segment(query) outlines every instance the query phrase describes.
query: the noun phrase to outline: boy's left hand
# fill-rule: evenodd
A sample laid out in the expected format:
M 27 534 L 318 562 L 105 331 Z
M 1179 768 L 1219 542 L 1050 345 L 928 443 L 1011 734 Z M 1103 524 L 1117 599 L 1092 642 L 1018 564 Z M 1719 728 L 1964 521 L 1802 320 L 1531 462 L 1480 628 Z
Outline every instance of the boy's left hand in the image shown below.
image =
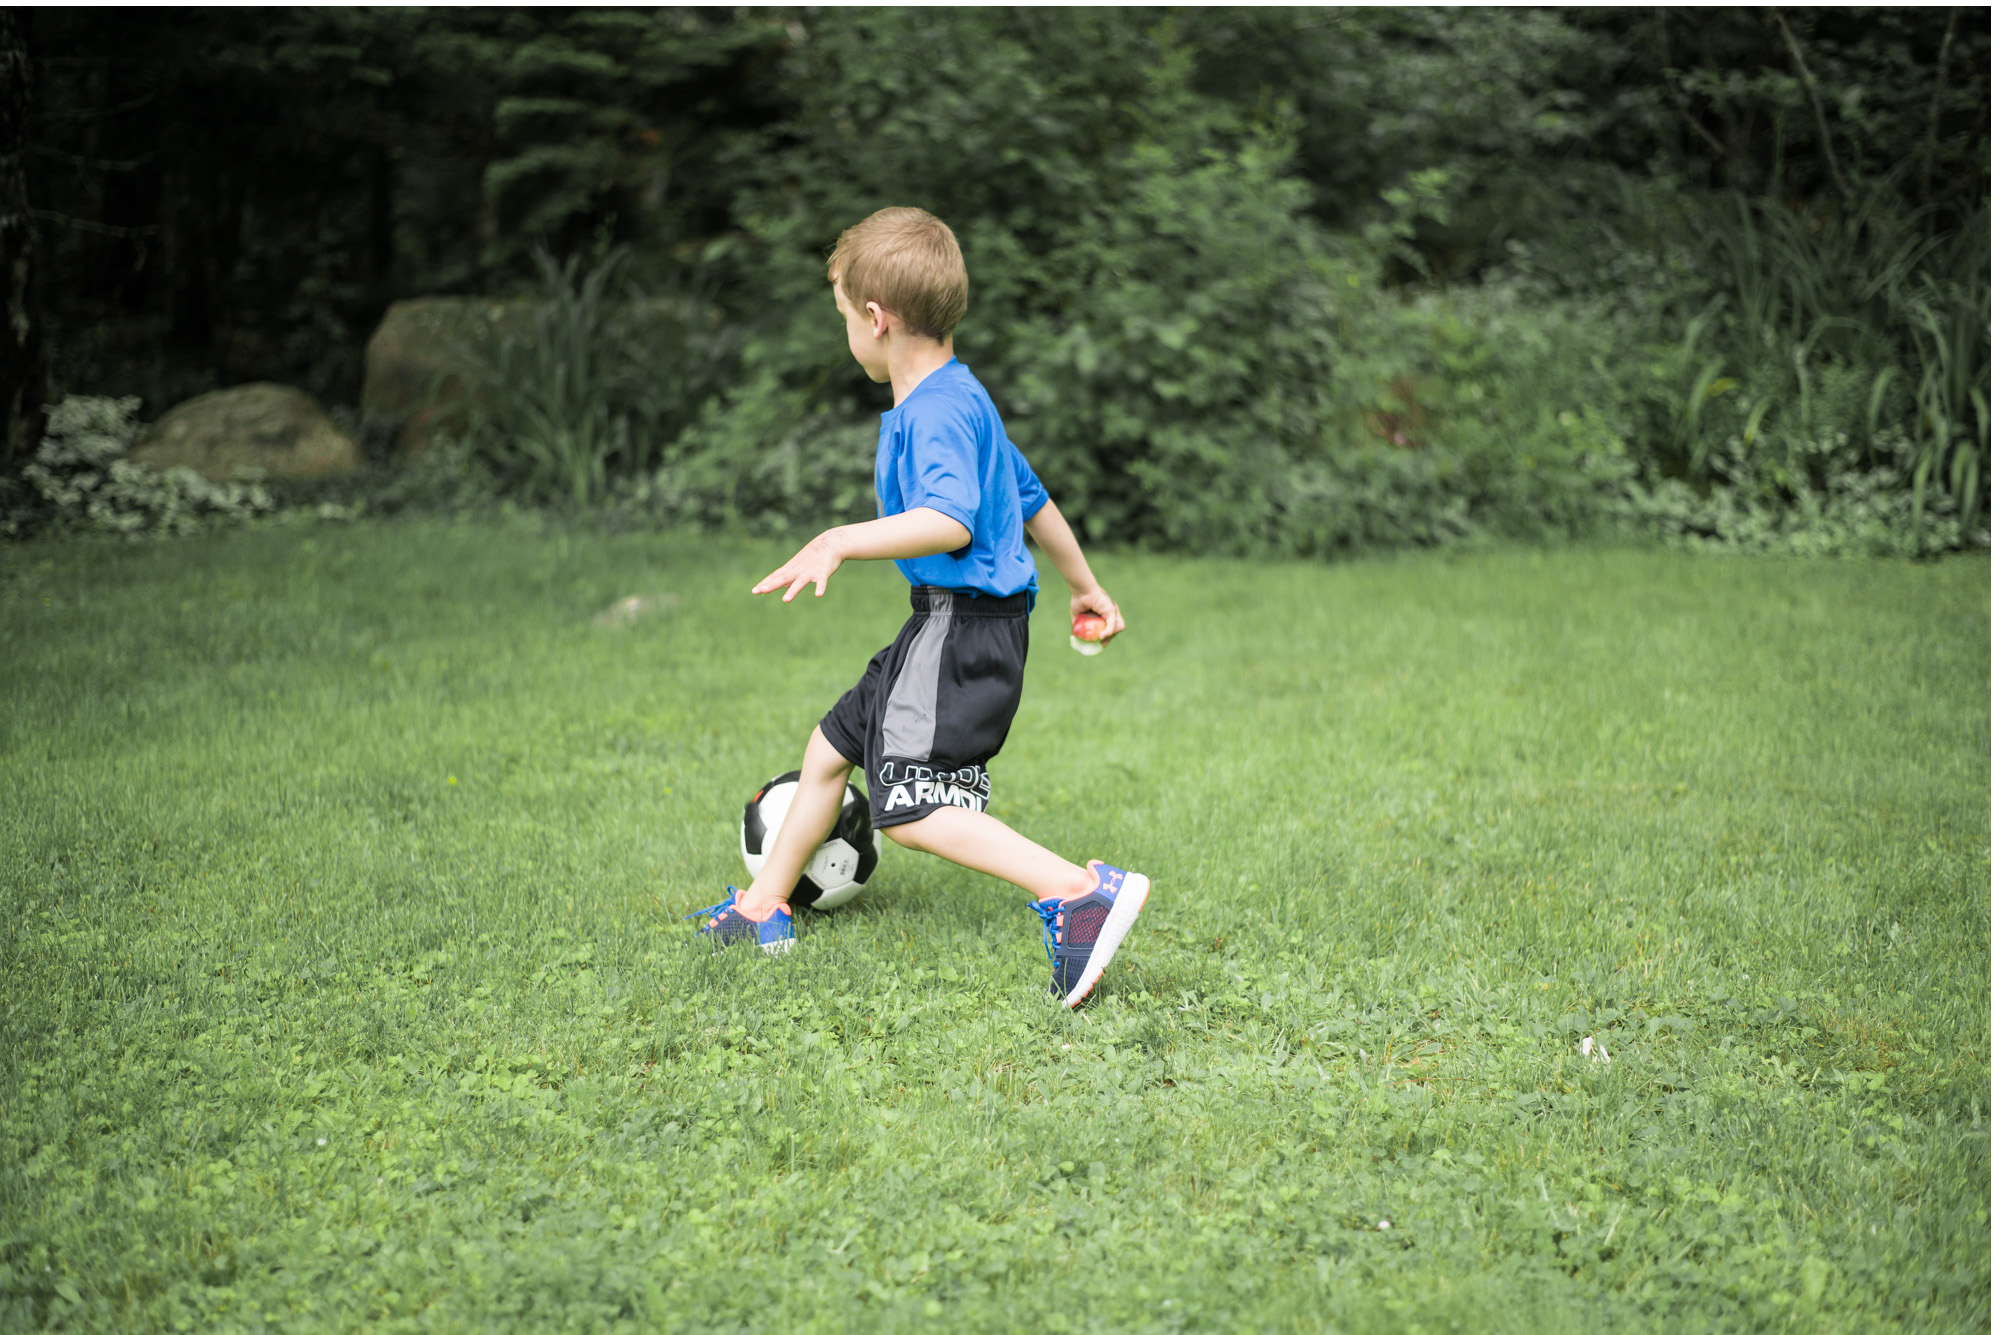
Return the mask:
M 839 552 L 831 532 L 818 535 L 782 566 L 753 587 L 752 595 L 759 595 L 784 588 L 783 602 L 790 603 L 805 585 L 811 582 L 815 587 L 815 597 L 823 597 L 827 583 L 846 558 Z

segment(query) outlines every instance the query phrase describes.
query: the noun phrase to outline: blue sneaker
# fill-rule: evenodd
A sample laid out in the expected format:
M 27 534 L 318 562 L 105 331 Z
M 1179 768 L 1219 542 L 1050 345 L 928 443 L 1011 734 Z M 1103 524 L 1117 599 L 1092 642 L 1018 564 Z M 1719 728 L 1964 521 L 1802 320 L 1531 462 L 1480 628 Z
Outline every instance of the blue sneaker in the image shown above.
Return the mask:
M 1064 998 L 1063 1006 L 1074 1009 L 1089 995 L 1143 908 L 1151 888 L 1148 877 L 1093 860 L 1087 866 L 1096 876 L 1096 886 L 1085 894 L 1066 900 L 1055 898 L 1030 902 L 1045 925 L 1047 950 L 1054 968 L 1051 992 Z
M 748 918 L 735 906 L 739 892 L 732 885 L 726 900 L 684 917 L 709 919 L 699 930 L 699 934 L 710 938 L 713 949 L 719 950 L 740 940 L 754 941 L 768 954 L 784 954 L 793 947 L 796 938 L 789 905 L 779 903 L 763 921 Z

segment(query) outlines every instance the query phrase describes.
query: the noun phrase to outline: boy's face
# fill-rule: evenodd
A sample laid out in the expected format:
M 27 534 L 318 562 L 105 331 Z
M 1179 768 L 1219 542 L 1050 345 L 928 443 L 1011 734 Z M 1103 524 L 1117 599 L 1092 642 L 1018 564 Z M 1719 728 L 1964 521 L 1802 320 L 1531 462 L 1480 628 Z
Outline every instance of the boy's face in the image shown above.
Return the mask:
M 888 335 L 892 318 L 872 301 L 863 309 L 857 311 L 846 298 L 837 281 L 832 285 L 837 307 L 845 322 L 850 352 L 871 380 L 877 383 L 886 383 L 890 378 L 888 355 Z

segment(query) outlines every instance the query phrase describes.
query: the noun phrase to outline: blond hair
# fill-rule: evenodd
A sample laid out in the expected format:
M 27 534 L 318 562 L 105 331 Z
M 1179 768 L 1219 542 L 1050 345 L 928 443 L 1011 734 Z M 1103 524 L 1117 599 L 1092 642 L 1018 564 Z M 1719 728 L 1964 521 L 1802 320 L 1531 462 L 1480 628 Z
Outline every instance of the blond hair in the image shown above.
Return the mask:
M 960 249 L 951 228 L 931 214 L 919 208 L 897 207 L 878 211 L 842 232 L 828 262 L 827 275 L 857 311 L 872 302 L 899 317 L 908 331 L 942 342 L 965 316 L 969 282 Z

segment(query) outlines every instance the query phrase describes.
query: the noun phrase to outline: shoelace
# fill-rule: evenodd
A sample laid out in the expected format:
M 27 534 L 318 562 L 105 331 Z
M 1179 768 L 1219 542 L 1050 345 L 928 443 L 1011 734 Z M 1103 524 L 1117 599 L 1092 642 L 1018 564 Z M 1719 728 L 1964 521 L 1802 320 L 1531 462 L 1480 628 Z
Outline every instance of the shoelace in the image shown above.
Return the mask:
M 737 893 L 734 887 L 730 887 L 730 894 L 726 899 L 715 905 L 683 916 L 683 920 L 698 918 L 712 918 L 734 907 L 737 897 Z
M 1052 965 L 1056 960 L 1059 941 L 1058 936 L 1057 919 L 1065 907 L 1060 900 L 1046 902 L 1030 900 L 1029 905 L 1042 919 L 1045 929 L 1045 945 Z

